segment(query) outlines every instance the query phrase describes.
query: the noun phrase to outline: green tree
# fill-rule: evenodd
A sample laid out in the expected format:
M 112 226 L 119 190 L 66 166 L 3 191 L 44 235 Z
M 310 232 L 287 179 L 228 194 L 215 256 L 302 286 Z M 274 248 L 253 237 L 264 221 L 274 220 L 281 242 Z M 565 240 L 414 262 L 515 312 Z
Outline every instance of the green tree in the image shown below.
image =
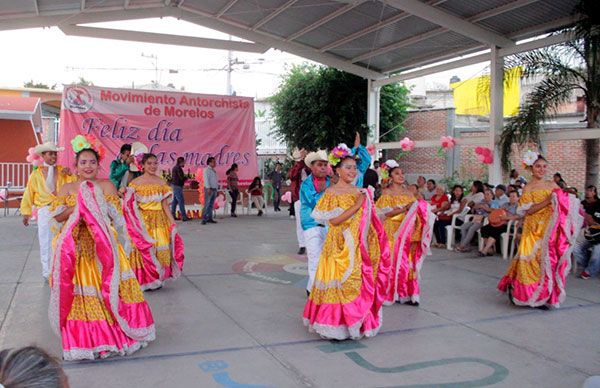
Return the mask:
M 49 89 L 53 90 L 56 88 L 56 84 L 52 85 L 51 87 L 47 85 L 48 84 L 34 82 L 33 80 L 29 80 L 31 81 L 24 82 L 23 86 L 26 88 L 32 88 L 45 89 Z
M 285 76 L 276 94 L 271 98 L 274 119 L 277 129 L 274 134 L 291 146 L 308 149 L 331 148 L 341 142 L 345 142 L 349 144 L 353 141 L 355 132 L 359 131 L 361 138 L 366 139 L 369 132 L 367 124 L 367 81 L 357 76 L 332 68 L 310 65 L 300 65 L 292 68 Z M 396 141 L 404 131 L 402 124 L 407 114 L 407 101 L 408 89 L 401 84 L 384 86 L 381 93 L 380 133 L 385 134 L 381 141 Z
M 506 60 L 506 67 L 522 66 L 523 72 L 522 77 L 527 78 L 542 76 L 542 80 L 527 97 L 518 114 L 508 120 L 500 139 L 500 149 L 503 168 L 508 171 L 511 167 L 510 158 L 513 143 L 522 144 L 529 142 L 540 144 L 541 123 L 556 113 L 559 107 L 570 100 L 574 91 L 581 90 L 585 96 L 587 128 L 599 128 L 600 95 L 600 4 L 597 0 L 581 0 L 575 12 L 580 18 L 568 31 L 573 34 L 573 39 L 562 44 L 517 55 Z M 597 184 L 599 171 L 599 139 L 586 140 L 586 185 Z
M 74 82 L 75 85 L 86 86 L 94 86 L 93 82 L 85 79 L 85 78 L 80 76 L 76 82 Z

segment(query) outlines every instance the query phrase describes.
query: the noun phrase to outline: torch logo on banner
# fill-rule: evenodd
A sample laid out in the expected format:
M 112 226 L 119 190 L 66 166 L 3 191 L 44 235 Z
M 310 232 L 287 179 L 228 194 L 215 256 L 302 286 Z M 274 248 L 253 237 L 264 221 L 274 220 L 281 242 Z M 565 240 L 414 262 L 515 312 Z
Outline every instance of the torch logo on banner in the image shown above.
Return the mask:
M 88 90 L 83 87 L 77 86 L 70 86 L 66 88 L 65 95 L 64 104 L 66 108 L 75 113 L 84 113 L 90 110 L 93 103 L 93 99 L 91 95 Z

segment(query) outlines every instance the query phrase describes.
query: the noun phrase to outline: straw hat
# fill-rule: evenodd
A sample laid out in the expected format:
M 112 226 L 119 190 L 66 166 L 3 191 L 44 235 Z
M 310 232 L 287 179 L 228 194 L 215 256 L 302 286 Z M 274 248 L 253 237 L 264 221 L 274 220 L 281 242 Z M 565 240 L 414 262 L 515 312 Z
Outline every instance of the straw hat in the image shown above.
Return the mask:
M 47 152 L 60 152 L 64 150 L 64 148 L 62 147 L 58 147 L 52 142 L 48 142 L 41 144 L 37 145 L 34 149 L 34 152 L 39 155 L 42 155 L 42 153 Z
M 309 166 L 314 162 L 317 161 L 328 161 L 328 156 L 325 150 L 319 150 L 316 152 L 311 152 L 306 156 L 304 160 L 306 165 Z

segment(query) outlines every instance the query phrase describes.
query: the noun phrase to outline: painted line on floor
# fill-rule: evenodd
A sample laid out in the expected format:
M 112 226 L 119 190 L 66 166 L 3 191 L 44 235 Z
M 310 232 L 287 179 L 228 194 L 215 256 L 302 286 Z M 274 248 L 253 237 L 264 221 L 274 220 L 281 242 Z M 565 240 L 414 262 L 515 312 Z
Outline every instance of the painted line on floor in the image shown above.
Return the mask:
M 296 346 L 311 344 L 323 344 L 325 340 L 318 338 L 302 340 L 287 341 L 237 347 L 231 347 L 162 354 L 118 358 L 118 357 L 99 360 L 64 362 L 64 369 L 73 369 L 97 365 L 101 365 L 105 363 L 118 363 L 159 360 L 212 354 L 237 352 L 249 350 L 265 350 L 269 348 Z M 600 303 L 593 303 L 595 304 L 569 306 L 550 311 L 532 310 L 514 314 L 491 317 L 462 322 L 454 322 L 443 324 L 437 324 L 411 328 L 383 331 L 378 334 L 380 336 L 387 336 L 400 335 L 428 330 L 432 330 L 453 327 L 463 327 L 473 331 L 475 329 L 464 326 L 469 325 L 514 319 L 535 315 L 555 314 L 580 309 L 596 308 L 600 307 Z

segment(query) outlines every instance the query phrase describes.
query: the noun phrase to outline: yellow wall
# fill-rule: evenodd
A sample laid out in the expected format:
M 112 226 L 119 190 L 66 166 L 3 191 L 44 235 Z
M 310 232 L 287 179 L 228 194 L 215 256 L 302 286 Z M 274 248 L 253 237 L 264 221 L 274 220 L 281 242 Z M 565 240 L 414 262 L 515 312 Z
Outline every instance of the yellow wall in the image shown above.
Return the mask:
M 457 115 L 476 115 L 487 116 L 490 112 L 490 99 L 489 97 L 490 75 L 473 78 L 450 84 L 450 86 L 453 90 L 453 97 Z M 504 82 L 503 112 L 504 116 L 512 116 L 518 113 L 520 98 L 520 76 L 522 72 L 522 68 L 518 67 L 506 71 L 505 76 L 510 82 Z

